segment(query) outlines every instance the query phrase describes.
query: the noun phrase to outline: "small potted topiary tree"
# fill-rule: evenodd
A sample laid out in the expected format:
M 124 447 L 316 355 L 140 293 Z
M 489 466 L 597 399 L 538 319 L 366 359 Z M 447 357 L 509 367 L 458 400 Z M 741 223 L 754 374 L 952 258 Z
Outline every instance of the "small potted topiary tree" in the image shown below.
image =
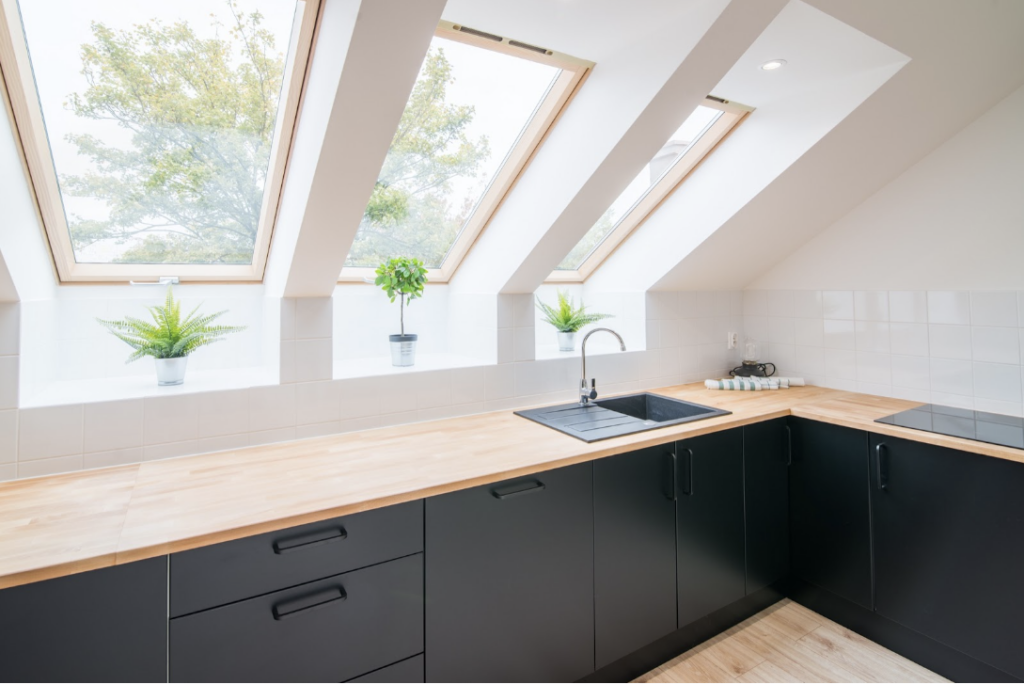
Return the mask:
M 164 305 L 146 307 L 153 319 L 152 323 L 133 317 L 115 321 L 96 319 L 110 332 L 135 350 L 125 362 L 130 363 L 145 356 L 154 357 L 159 386 L 181 385 L 184 379 L 188 356 L 200 348 L 222 339 L 224 335 L 244 330 L 244 326 L 210 325 L 227 311 L 197 316 L 198 306 L 182 320 L 179 302 L 174 299 L 172 289 L 169 285 Z
M 393 334 L 389 336 L 391 348 L 392 365 L 397 367 L 412 366 L 415 362 L 415 353 L 418 336 L 414 334 L 404 334 L 404 309 L 412 300 L 422 296 L 427 279 L 427 270 L 423 265 L 422 261 L 416 258 L 398 257 L 389 259 L 378 266 L 374 283 L 383 289 L 393 304 L 397 296 L 400 300 L 400 334 Z
M 582 300 L 578 308 L 574 306 L 573 299 L 560 289 L 557 294 L 558 306 L 555 308 L 541 301 L 537 302 L 537 307 L 544 315 L 544 320 L 558 330 L 559 351 L 568 352 L 575 351 L 575 333 L 585 326 L 614 316 L 609 314 L 587 313 L 586 308 Z

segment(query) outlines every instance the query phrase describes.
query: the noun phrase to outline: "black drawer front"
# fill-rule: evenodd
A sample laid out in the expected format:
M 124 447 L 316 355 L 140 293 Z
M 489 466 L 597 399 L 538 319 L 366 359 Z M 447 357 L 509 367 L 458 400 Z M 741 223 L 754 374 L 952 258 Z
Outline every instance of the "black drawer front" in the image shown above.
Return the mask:
M 419 554 L 170 621 L 170 681 L 343 681 L 423 652 L 423 556 Z
M 384 684 L 391 683 L 397 684 L 402 683 L 424 683 L 424 656 L 421 654 L 348 681 L 367 684 L 372 683 L 380 683 Z
M 423 501 L 416 501 L 178 553 L 171 556 L 170 587 L 170 616 L 176 617 L 294 586 L 422 551 L 423 547 Z

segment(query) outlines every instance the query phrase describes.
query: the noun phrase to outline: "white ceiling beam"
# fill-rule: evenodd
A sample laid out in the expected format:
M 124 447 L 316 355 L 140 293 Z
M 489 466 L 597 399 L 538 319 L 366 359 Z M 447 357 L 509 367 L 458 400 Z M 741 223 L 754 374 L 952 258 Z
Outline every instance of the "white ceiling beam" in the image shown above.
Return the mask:
M 520 224 L 518 261 L 509 252 L 504 252 L 504 263 L 512 267 L 510 272 L 502 272 L 505 281 L 498 284 L 498 292 L 533 292 L 602 214 L 612 199 L 618 195 L 652 157 L 668 137 L 700 103 L 785 5 L 785 0 L 733 0 L 714 20 L 654 94 L 643 101 L 647 104 L 621 130 L 614 144 L 590 171 L 589 176 L 570 197 L 546 216 L 530 216 L 530 221 L 539 226 L 534 239 L 528 243 L 522 239 L 523 216 L 516 221 Z M 562 155 L 560 162 L 545 157 L 548 175 L 571 174 L 571 170 L 557 167 L 579 164 L 579 155 Z M 580 111 L 574 113 L 590 117 L 602 117 L 602 111 Z M 567 117 L 559 125 L 569 126 Z M 503 259 L 495 259 L 492 264 L 501 264 Z
M 269 296 L 320 297 L 332 294 L 394 134 L 444 6 L 444 0 L 323 0 L 321 24 L 309 73 L 287 173 L 281 207 L 265 281 Z

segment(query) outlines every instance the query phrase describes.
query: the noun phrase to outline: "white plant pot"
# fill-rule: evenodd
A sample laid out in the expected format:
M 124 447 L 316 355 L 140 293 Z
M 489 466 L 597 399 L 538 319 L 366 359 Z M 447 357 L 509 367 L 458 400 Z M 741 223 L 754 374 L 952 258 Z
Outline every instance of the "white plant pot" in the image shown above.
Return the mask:
M 158 384 L 160 386 L 171 386 L 183 384 L 187 363 L 187 357 L 180 357 L 176 358 L 155 359 Z
M 559 351 L 567 352 L 571 352 L 575 350 L 575 342 L 576 332 L 558 332 L 557 335 L 558 339 Z
M 389 335 L 391 349 L 392 365 L 396 367 L 404 367 L 413 366 L 415 362 L 416 343 L 419 336 L 412 334 L 403 335 Z

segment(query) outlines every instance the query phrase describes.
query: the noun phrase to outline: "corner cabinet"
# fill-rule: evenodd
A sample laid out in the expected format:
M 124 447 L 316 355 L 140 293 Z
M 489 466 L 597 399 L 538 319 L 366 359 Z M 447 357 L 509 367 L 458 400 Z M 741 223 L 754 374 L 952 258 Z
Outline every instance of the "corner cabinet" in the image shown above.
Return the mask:
M 166 682 L 167 645 L 167 557 L 157 558 L 95 570 L 0 591 L 0 681 L 35 681 Z
M 792 443 L 792 464 L 789 470 L 790 522 L 792 573 L 794 577 L 872 610 L 871 527 L 869 495 L 867 433 L 858 430 L 791 417 Z
M 672 443 L 594 461 L 594 470 L 595 646 L 596 668 L 602 668 L 676 630 L 675 478 L 676 447 Z
M 743 481 L 743 445 L 742 430 L 732 429 L 678 442 L 676 527 L 678 626 L 683 627 L 742 598 L 745 594 L 745 561 Z
M 1024 609 L 1024 464 L 900 439 L 870 435 L 870 446 L 876 582 L 876 609 L 879 614 L 1016 677 L 1024 680 L 1024 630 L 1020 627 Z
M 428 682 L 574 681 L 594 671 L 594 576 L 593 463 L 585 463 L 525 477 L 433 497 L 426 501 L 425 547 L 426 627 L 426 678 Z
M 790 556 L 789 541 L 789 467 L 791 451 L 791 431 L 786 418 L 743 426 L 743 454 L 744 504 L 746 523 L 746 594 L 748 595 L 785 579 L 789 573 Z

